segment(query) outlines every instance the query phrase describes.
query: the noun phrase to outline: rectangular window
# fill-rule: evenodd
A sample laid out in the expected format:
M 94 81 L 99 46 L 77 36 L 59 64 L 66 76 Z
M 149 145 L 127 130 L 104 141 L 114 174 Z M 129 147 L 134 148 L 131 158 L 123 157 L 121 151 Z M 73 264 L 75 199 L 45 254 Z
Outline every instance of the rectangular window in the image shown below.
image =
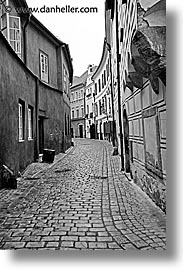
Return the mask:
M 33 108 L 30 106 L 28 106 L 28 140 L 32 140 L 33 138 Z
M 21 24 L 20 17 L 13 16 L 9 16 L 9 35 L 10 41 L 9 41 L 12 47 L 17 54 L 21 57 Z
M 8 1 L 0 1 L 0 30 L 6 38 L 7 40 L 10 44 L 19 57 L 21 58 L 21 21 L 19 16 L 10 16 L 10 15 L 5 9 L 6 6 L 9 6 Z
M 109 77 L 109 61 L 108 61 L 106 69 L 107 71 L 107 80 Z
M 40 53 L 40 76 L 42 81 L 43 79 L 43 81 L 48 83 L 48 55 L 44 53 L 41 50 Z
M 98 80 L 99 92 L 101 91 L 101 83 L 100 79 Z
M 104 72 L 104 87 L 106 84 L 106 69 Z
M 99 100 L 99 114 L 102 115 L 102 107 L 101 100 Z
M 108 103 L 109 101 L 109 113 L 111 116 L 111 102 L 110 97 Z
M 77 118 L 79 118 L 79 109 L 76 110 L 77 114 Z
M 69 87 L 68 82 L 68 76 L 67 71 L 64 65 L 63 67 L 64 81 L 64 91 L 67 95 L 68 93 L 68 85 Z
M 72 119 L 74 119 L 74 110 L 72 110 Z
M 23 141 L 25 137 L 24 135 L 25 131 L 25 104 L 24 102 L 20 100 L 19 103 L 19 141 Z
M 82 89 L 81 91 L 81 98 L 83 99 L 84 94 Z
M 102 89 L 104 86 L 104 75 L 102 73 Z
M 95 116 L 98 116 L 98 105 L 99 104 L 95 103 Z
M 82 117 L 84 117 L 84 107 L 82 105 L 81 108 Z
M 97 95 L 97 83 L 95 83 L 95 95 Z

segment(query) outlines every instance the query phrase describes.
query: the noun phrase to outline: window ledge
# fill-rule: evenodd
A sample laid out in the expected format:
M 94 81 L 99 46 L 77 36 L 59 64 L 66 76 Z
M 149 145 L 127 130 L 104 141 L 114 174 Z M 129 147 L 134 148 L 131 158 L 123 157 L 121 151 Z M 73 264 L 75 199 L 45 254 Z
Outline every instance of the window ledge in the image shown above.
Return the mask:
M 21 143 L 25 142 L 25 140 L 20 140 L 17 142 Z

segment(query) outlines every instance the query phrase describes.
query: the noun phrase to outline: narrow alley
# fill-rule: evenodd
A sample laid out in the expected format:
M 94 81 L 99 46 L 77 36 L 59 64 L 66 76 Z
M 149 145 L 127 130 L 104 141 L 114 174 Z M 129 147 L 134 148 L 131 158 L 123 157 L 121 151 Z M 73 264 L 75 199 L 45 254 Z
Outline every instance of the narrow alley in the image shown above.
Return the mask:
M 43 163 L 32 164 L 27 171 L 18 182 L 18 188 L 15 190 L 1 190 L 0 215 L 0 249 L 30 249 L 43 250 L 47 249 L 56 250 L 137 250 L 166 250 L 166 220 L 165 215 L 136 185 L 129 181 L 126 177 L 119 169 L 120 160 L 119 156 L 112 156 L 112 145 L 106 141 L 93 140 L 87 139 L 74 139 L 74 146 L 65 154 L 60 154 L 51 165 Z

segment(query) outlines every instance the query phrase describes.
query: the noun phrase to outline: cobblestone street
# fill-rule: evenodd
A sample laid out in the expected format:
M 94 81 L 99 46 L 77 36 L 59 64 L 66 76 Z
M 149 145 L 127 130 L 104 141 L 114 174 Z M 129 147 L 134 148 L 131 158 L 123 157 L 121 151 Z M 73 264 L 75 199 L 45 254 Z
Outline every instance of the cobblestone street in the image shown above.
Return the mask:
M 112 156 L 112 146 L 106 141 L 102 141 L 82 139 L 74 140 L 75 146 L 65 154 L 61 154 L 52 165 L 41 163 L 31 165 L 33 170 L 29 169 L 27 171 L 18 182 L 18 186 L 17 190 L 1 190 L 0 193 L 1 200 L 0 205 L 0 249 L 36 249 L 43 250 L 47 249 L 60 250 L 82 250 L 80 249 L 103 250 L 166 250 L 166 235 L 165 231 L 166 223 L 165 214 L 157 207 L 150 200 L 142 191 L 126 178 L 124 174 L 119 171 L 119 156 Z

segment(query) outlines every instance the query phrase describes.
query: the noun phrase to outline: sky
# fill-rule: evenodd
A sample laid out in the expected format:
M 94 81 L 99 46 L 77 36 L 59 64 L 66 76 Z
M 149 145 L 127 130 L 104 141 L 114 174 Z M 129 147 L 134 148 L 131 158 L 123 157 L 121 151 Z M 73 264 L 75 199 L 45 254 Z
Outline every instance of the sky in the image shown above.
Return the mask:
M 71 56 L 73 60 L 74 75 L 78 76 L 82 75 L 87 68 L 89 64 L 99 65 L 102 54 L 105 31 L 104 4 L 105 0 L 38 0 L 27 0 L 28 6 L 34 8 L 49 7 L 56 7 L 56 5 L 60 7 L 65 7 L 67 4 L 71 7 L 98 7 L 98 13 L 88 13 L 84 14 L 72 13 L 34 13 L 34 17 L 35 16 L 55 35 L 61 40 L 69 45 Z M 141 4 L 145 9 L 160 0 L 140 0 Z
M 60 7 L 64 7 L 69 4 L 72 7 L 98 7 L 98 13 L 88 13 L 84 14 L 70 13 L 34 13 L 34 17 L 35 16 L 55 35 L 61 40 L 69 45 L 71 56 L 73 60 L 74 74 L 76 76 L 80 76 L 87 68 L 89 64 L 93 64 L 98 65 L 100 61 L 102 54 L 103 44 L 105 33 L 104 5 L 104 0 L 38 0 L 27 0 L 27 4 L 31 7 L 43 7 L 44 5 L 47 7 L 55 7 L 56 5 Z

